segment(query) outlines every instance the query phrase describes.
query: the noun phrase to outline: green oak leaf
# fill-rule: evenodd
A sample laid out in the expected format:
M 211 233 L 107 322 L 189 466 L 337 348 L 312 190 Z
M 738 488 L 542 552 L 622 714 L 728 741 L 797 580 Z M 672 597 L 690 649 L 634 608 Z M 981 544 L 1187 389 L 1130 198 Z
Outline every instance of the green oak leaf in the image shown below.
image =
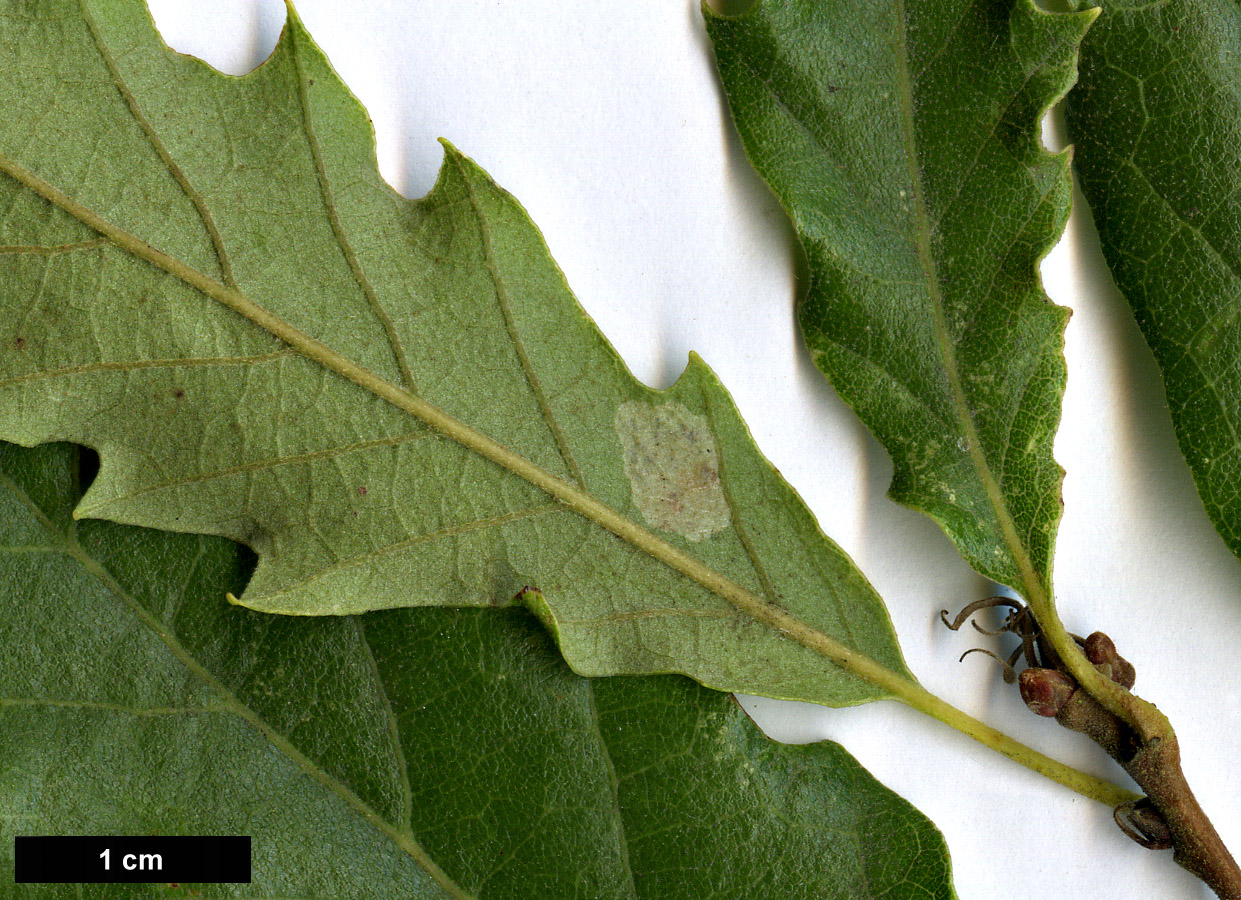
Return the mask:
M 549 625 L 569 663 L 581 674 L 683 673 L 717 689 L 842 705 L 915 691 L 881 600 L 752 442 L 728 395 L 697 357 L 667 392 L 638 384 L 573 298 L 536 229 L 516 202 L 451 146 L 434 190 L 419 202 L 398 197 L 377 172 L 368 117 L 292 14 L 273 56 L 246 77 L 230 78 L 165 47 L 140 3 L 43 1 L 0 6 L 0 71 L 22 73 L 0 87 L 0 436 L 27 446 L 60 439 L 97 448 L 103 468 L 74 514 L 164 529 L 225 536 L 253 547 L 260 560 L 240 602 L 257 610 L 299 614 L 347 614 L 398 606 L 530 606 Z
M 926 819 L 868 775 L 840 746 L 826 743 L 791 748 L 766 739 L 731 698 L 675 676 L 589 680 L 568 671 L 537 622 L 522 610 L 393 610 L 352 617 L 272 617 L 226 604 L 223 591 L 243 584 L 249 552 L 221 538 L 161 533 L 102 521 L 75 521 L 78 449 L 61 443 L 30 450 L 0 444 L 0 600 L 4 651 L 0 658 L 0 864 L 10 868 L 15 833 L 241 833 L 253 836 L 253 885 L 190 885 L 165 893 L 163 885 L 0 886 L 3 898 L 148 898 L 161 896 L 345 898 L 672 898 L 953 896 L 943 839 Z
M 1208 514 L 1234 555 L 1241 555 L 1241 373 L 1241 152 L 1241 74 L 1235 60 L 1241 49 L 1241 12 L 1233 2 L 1171 0 L 1145 4 L 1095 3 L 1103 14 L 1082 47 L 1081 80 L 1065 101 L 1068 130 L 1076 145 L 1075 166 L 1116 284 L 1131 305 L 1162 373 L 1175 432 Z
M 1049 154 L 1038 141 L 1040 115 L 1073 83 L 1077 45 L 1095 14 L 1049 14 L 1028 0 L 979 5 L 963 0 L 880 0 L 852 5 L 790 0 L 762 3 L 740 17 L 707 16 L 726 95 L 749 158 L 790 214 L 809 262 L 810 281 L 798 315 L 814 361 L 891 454 L 894 466 L 891 497 L 936 519 L 976 571 L 1022 592 L 1038 612 L 1049 596 L 1052 550 L 1060 513 L 1061 470 L 1051 455 L 1066 376 L 1062 350 L 1067 311 L 1051 304 L 1039 284 L 1036 264 L 1055 242 L 1069 214 L 1068 154 Z

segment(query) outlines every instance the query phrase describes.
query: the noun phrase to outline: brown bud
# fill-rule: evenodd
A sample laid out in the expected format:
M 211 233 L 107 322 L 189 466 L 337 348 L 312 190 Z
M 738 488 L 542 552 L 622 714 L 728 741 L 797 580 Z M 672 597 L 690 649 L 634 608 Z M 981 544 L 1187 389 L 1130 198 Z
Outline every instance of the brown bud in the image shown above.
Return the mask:
M 1113 641 L 1104 633 L 1097 631 L 1086 638 L 1083 645 L 1083 652 L 1091 663 L 1097 665 L 1109 665 L 1119 657 Z
M 1153 806 L 1148 798 L 1143 797 L 1137 801 L 1129 801 L 1115 808 L 1114 817 L 1117 824 L 1126 835 L 1144 847 L 1159 850 L 1172 848 L 1174 844 L 1171 833 L 1165 820 Z
M 1039 668 L 1026 668 L 1019 676 L 1019 688 L 1023 700 L 1031 711 L 1046 717 L 1055 717 L 1067 704 L 1077 689 L 1077 684 L 1060 672 L 1051 669 Z
M 1117 662 L 1113 667 L 1112 679 L 1117 683 L 1127 690 L 1131 690 L 1135 684 L 1136 678 L 1136 671 L 1133 665 L 1128 661 L 1118 656 Z
M 1128 690 L 1134 686 L 1136 674 L 1133 665 L 1119 655 L 1112 640 L 1103 632 L 1095 632 L 1085 639 L 1083 651 L 1087 658 L 1101 673 Z

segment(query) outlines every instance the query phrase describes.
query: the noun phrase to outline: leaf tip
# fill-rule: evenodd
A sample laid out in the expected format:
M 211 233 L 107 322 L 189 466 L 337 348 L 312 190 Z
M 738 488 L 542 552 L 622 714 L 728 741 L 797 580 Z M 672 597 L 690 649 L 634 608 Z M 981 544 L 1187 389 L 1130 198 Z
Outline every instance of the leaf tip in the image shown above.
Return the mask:
M 450 162 L 458 166 L 465 165 L 476 167 L 472 160 L 448 139 L 443 137 L 437 139 L 444 151 L 445 157 L 445 163 Z
M 286 39 L 308 43 L 316 48 L 318 47 L 299 14 L 292 0 L 285 0 L 286 17 L 282 40 Z
M 689 350 L 688 355 L 688 361 L 681 377 L 689 375 L 698 380 L 698 382 L 716 386 L 723 390 L 723 386 L 718 377 L 708 363 L 695 350 Z M 679 383 L 681 378 L 677 378 Z
M 470 157 L 459 149 L 448 139 L 442 137 L 437 139 L 445 151 L 445 163 L 451 163 L 460 170 L 460 176 L 467 179 L 472 177 L 477 178 L 497 189 L 499 188 L 489 174 Z
M 533 614 L 548 631 L 559 647 L 560 644 L 560 629 L 550 605 L 546 600 L 541 590 L 531 586 L 526 586 L 513 598 L 516 603 L 523 606 Z
M 762 0 L 700 0 L 701 11 L 704 18 L 709 24 L 742 18 L 748 15 L 761 5 Z

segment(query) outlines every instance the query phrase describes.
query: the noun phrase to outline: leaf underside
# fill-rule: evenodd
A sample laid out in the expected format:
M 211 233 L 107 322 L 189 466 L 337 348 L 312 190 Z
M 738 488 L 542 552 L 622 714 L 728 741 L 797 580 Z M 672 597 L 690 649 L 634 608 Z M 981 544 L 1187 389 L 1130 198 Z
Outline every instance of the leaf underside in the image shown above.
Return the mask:
M 25 445 L 63 439 L 97 448 L 103 467 L 76 515 L 231 538 L 255 548 L 259 565 L 240 602 L 265 612 L 343 614 L 406 606 L 506 606 L 533 596 L 572 668 L 583 674 L 687 673 L 709 687 L 831 704 L 852 704 L 889 696 L 791 640 L 513 474 L 302 355 L 142 256 L 152 247 L 322 342 L 347 359 L 441 409 L 689 554 L 701 570 L 722 574 L 769 607 L 878 662 L 895 680 L 910 681 L 881 600 L 755 447 L 728 396 L 696 357 L 672 389 L 653 392 L 635 381 L 574 300 L 521 206 L 451 147 L 433 192 L 419 202 L 401 199 L 378 176 L 369 121 L 294 16 L 268 62 L 244 78 L 229 78 L 166 48 L 139 3 L 44 2 L 0 6 L 0 70 L 21 75 L 0 80 L 0 156 L 14 178 L 0 177 L 0 436 Z M 92 215 L 141 242 L 137 254 L 83 223 Z M 29 189 L 35 178 L 63 193 L 53 202 Z
M 767 740 L 731 699 L 677 676 L 586 680 L 569 672 L 536 622 L 524 611 L 401 610 L 323 619 L 272 617 L 225 604 L 222 592 L 242 585 L 250 553 L 229 541 L 70 518 L 77 499 L 77 448 L 61 444 L 29 450 L 0 444 L 0 603 L 4 634 L 0 677 L 0 865 L 10 867 L 15 833 L 248 834 L 254 838 L 254 882 L 249 885 L 186 885 L 206 897 L 628 898 L 953 896 L 943 840 L 921 814 L 874 781 L 836 744 L 789 747 Z M 165 897 L 162 885 L 9 885 L 0 894 L 14 900 Z
M 1233 553 L 1241 556 L 1241 315 L 1241 75 L 1235 61 L 1241 50 L 1241 13 L 1235 3 L 1199 0 L 1132 5 L 1101 3 L 1102 14 L 1082 48 L 1081 80 L 1065 101 L 1069 133 L 1076 146 L 1075 165 L 1116 284 L 1128 300 L 1162 372 L 1174 428 L 1209 516 Z
M 1070 201 L 1067 155 L 1047 153 L 1037 138 L 1040 116 L 1073 82 L 1076 48 L 1093 14 L 1052 15 L 1038 10 L 1031 0 L 980 4 L 966 0 L 832 4 L 793 0 L 760 4 L 741 18 L 707 16 L 725 91 L 749 158 L 792 217 L 809 262 L 810 282 L 798 315 L 814 361 L 892 455 L 894 467 L 891 497 L 936 519 L 975 570 L 1032 598 L 1049 595 L 1052 546 L 1061 511 L 1061 470 L 1051 456 L 1065 379 L 1062 345 L 1067 312 L 1051 304 L 1042 291 L 1035 266 L 1064 228 Z

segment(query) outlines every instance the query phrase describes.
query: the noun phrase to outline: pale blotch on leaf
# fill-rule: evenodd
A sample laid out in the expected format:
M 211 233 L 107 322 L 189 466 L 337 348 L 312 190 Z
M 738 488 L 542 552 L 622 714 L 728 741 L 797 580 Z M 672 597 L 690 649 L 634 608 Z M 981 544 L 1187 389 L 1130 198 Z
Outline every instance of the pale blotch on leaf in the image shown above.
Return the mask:
M 701 540 L 730 525 L 730 510 L 720 480 L 716 446 L 706 418 L 675 402 L 657 405 L 632 400 L 619 406 L 615 419 L 615 427 L 623 448 L 624 469 L 632 488 L 634 502 L 647 522 L 654 527 L 679 534 L 693 541 Z

